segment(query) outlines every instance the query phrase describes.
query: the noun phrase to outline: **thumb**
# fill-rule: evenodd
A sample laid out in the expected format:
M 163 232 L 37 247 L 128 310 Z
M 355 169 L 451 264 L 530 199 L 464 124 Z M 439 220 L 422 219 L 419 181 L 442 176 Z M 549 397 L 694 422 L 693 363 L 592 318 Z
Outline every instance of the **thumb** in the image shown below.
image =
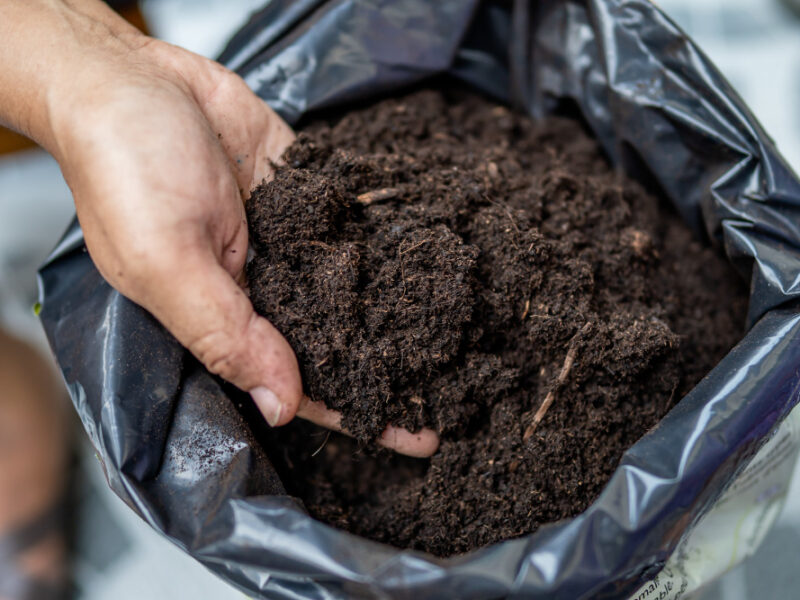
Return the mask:
M 220 265 L 213 253 L 200 251 L 195 255 L 187 257 L 185 251 L 176 269 L 157 269 L 155 278 L 152 269 L 142 301 L 135 299 L 151 312 L 161 323 L 211 371 L 249 393 L 270 425 L 275 426 L 286 424 L 294 417 L 302 398 L 302 384 L 295 355 L 288 343 L 272 324 L 255 314 L 249 299 L 224 267 Z

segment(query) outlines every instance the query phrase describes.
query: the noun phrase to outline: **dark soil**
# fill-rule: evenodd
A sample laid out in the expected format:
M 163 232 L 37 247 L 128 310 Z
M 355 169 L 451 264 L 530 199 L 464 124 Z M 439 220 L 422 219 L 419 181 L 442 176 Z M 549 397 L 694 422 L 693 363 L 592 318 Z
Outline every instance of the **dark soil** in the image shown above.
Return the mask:
M 314 517 L 369 538 L 445 556 L 535 531 L 541 524 L 576 515 L 594 500 L 614 470 L 623 452 L 647 431 L 730 349 L 743 333 L 747 291 L 719 254 L 695 241 L 678 216 L 638 184 L 615 172 L 577 121 L 553 117 L 539 124 L 471 95 L 448 100 L 439 92 L 425 91 L 349 113 L 334 124 L 317 123 L 306 129 L 286 154 L 274 180 L 256 189 L 247 209 L 255 253 L 248 272 L 254 305 L 285 335 L 297 353 L 307 394 L 338 410 L 358 442 L 296 423 L 277 431 L 269 443 L 288 490 L 302 498 Z M 414 460 L 375 450 L 371 442 L 389 422 L 414 430 L 427 425 L 441 434 L 441 449 L 431 460 Z

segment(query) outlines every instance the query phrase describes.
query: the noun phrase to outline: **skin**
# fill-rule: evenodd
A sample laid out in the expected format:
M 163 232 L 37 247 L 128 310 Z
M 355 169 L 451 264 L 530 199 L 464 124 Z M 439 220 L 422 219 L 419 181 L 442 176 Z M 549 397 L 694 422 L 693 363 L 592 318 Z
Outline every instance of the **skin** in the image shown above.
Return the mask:
M 296 358 L 288 343 L 268 321 L 256 315 L 243 288 L 248 242 L 244 206 L 249 190 L 271 175 L 270 161 L 276 161 L 295 137 L 291 129 L 234 74 L 215 62 L 141 34 L 98 0 L 0 0 L 0 121 L 34 139 L 57 158 L 73 196 L 90 255 L 102 276 L 124 295 L 148 310 L 211 371 L 251 394 L 270 425 L 281 426 L 298 416 L 341 432 L 340 415 L 304 396 Z M 379 441 L 385 446 L 412 456 L 429 456 L 438 449 L 438 436 L 429 429 L 415 434 L 390 426 Z

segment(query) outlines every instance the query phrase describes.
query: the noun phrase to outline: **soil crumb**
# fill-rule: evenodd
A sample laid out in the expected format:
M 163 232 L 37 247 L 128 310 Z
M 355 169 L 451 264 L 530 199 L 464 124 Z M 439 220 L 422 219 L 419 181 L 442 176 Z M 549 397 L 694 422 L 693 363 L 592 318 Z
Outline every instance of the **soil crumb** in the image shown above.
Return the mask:
M 539 123 L 475 96 L 426 90 L 350 112 L 336 121 L 313 123 L 300 134 L 273 179 L 255 190 L 247 208 L 255 255 L 247 270 L 254 307 L 284 334 L 297 354 L 307 395 L 340 411 L 355 441 L 297 422 L 275 431 L 267 442 L 288 491 L 302 498 L 313 517 L 372 539 L 447 556 L 535 531 L 540 525 L 579 514 L 596 498 L 626 450 L 662 417 L 742 337 L 747 290 L 720 254 L 695 240 L 673 210 L 634 181 L 613 170 L 577 120 L 553 117 Z M 370 442 L 390 423 L 414 430 L 430 426 L 442 435 L 441 449 L 431 460 L 415 460 L 376 450 Z

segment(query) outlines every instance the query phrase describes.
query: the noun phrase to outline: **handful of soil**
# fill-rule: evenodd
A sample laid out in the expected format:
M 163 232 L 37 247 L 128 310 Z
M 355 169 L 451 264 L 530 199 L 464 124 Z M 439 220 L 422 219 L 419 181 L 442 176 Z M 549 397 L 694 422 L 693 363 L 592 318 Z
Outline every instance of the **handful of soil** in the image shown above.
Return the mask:
M 294 423 L 275 432 L 273 457 L 290 492 L 302 498 L 313 516 L 350 531 L 399 546 L 448 555 L 532 532 L 541 524 L 578 514 L 590 504 L 613 472 L 622 453 L 658 421 L 742 337 L 747 291 L 722 257 L 694 240 L 677 215 L 639 185 L 613 170 L 577 120 L 554 118 L 538 123 L 472 95 L 451 99 L 436 91 L 424 91 L 351 112 L 334 123 L 314 123 L 298 136 L 273 180 L 256 189 L 247 207 L 255 256 L 247 268 L 254 307 L 282 332 L 297 353 L 307 395 L 343 413 L 343 424 L 357 439 L 319 437 L 309 424 Z M 375 450 L 368 445 L 389 423 L 412 429 L 431 427 L 442 435 L 441 450 L 429 461 L 410 459 Z

